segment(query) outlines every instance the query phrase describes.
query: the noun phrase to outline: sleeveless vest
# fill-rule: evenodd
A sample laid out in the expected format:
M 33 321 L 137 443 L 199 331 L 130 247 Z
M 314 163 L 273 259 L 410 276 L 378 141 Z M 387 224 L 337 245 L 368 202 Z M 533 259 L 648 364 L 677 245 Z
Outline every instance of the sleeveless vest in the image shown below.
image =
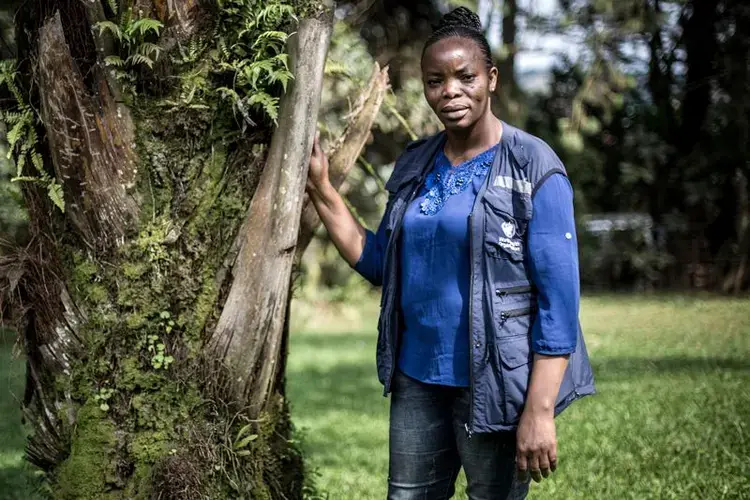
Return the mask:
M 471 406 L 466 428 L 467 433 L 512 430 L 517 426 L 525 401 L 530 376 L 533 353 L 531 349 L 531 326 L 537 310 L 536 291 L 530 277 L 526 247 L 526 231 L 533 212 L 533 193 L 547 177 L 556 173 L 567 175 L 559 158 L 543 141 L 527 133 L 503 123 L 503 138 L 485 182 L 477 197 L 469 219 L 470 229 L 471 264 L 469 313 L 470 341 Z M 406 207 L 415 196 L 445 139 L 443 132 L 411 144 L 397 161 L 386 187 L 390 194 L 383 221 L 388 239 L 384 267 L 377 356 L 379 377 L 388 393 L 395 368 L 402 322 L 399 309 L 398 256 L 399 232 Z M 577 398 L 594 393 L 593 375 L 579 324 L 576 351 L 571 354 L 557 398 L 555 414 L 559 413 Z

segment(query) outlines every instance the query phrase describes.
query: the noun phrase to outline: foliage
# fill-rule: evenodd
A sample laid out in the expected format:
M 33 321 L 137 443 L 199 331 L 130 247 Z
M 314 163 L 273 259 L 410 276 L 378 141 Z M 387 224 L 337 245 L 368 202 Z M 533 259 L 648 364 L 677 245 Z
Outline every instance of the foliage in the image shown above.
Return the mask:
M 558 62 L 549 95 L 533 97 L 528 103 L 530 114 L 528 129 L 546 139 L 563 158 L 576 188 L 577 213 L 638 212 L 650 214 L 669 258 L 658 265 L 659 285 L 707 286 L 732 292 L 750 287 L 750 273 L 743 271 L 750 254 L 750 208 L 748 130 L 750 74 L 746 63 L 750 49 L 750 38 L 742 27 L 750 25 L 750 9 L 722 0 L 704 2 L 675 0 L 585 2 L 574 0 L 563 2 L 563 10 L 548 19 L 548 27 L 563 36 L 582 40 L 579 57 Z
M 45 170 L 43 158 L 37 149 L 38 139 L 36 128 L 39 123 L 39 118 L 35 111 L 28 103 L 16 83 L 17 73 L 16 60 L 1 60 L 0 65 L 0 88 L 5 87 L 10 93 L 13 98 L 12 104 L 6 105 L 0 110 L 0 118 L 5 124 L 7 131 L 5 138 L 8 144 L 7 159 L 14 159 L 16 167 L 16 175 L 11 180 L 15 182 L 23 181 L 37 183 L 45 187 L 50 200 L 63 212 L 65 208 L 62 186 Z M 33 173 L 28 172 L 30 166 L 34 169 Z
M 119 54 L 112 54 L 105 57 L 104 62 L 110 69 L 123 88 L 135 97 L 136 91 L 137 71 L 142 67 L 153 69 L 155 62 L 159 59 L 162 49 L 157 43 L 163 27 L 162 23 L 156 19 L 138 18 L 133 14 L 133 8 L 128 8 L 118 16 L 117 22 L 107 20 L 96 23 L 94 27 L 99 31 L 99 35 L 110 34 L 117 42 Z
M 21 194 L 18 183 L 9 182 L 13 175 L 13 165 L 11 161 L 6 158 L 7 150 L 0 141 L 0 234 L 3 234 L 5 239 L 11 242 L 19 243 L 23 241 L 23 234 L 28 219 L 22 204 Z
M 179 44 L 177 55 L 172 56 L 172 62 L 181 69 L 179 98 L 175 99 L 165 99 L 161 104 L 175 110 L 182 107 L 210 109 L 217 98 L 230 102 L 234 112 L 239 115 L 243 130 L 248 126 L 257 125 L 252 115 L 265 115 L 275 124 L 278 117 L 279 95 L 293 78 L 290 68 L 286 45 L 289 34 L 283 29 L 288 29 L 297 19 L 294 6 L 283 0 L 260 2 L 256 0 L 220 0 L 218 4 L 222 14 L 209 39 L 217 45 L 209 49 L 209 40 L 199 37 L 192 40 L 186 45 Z

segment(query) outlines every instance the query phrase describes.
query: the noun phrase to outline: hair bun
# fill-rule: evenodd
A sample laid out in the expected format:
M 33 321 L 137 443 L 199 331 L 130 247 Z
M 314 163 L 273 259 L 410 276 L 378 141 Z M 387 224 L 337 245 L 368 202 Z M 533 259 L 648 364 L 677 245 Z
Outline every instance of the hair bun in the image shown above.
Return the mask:
M 465 7 L 459 7 L 444 15 L 441 19 L 436 29 L 439 30 L 449 27 L 459 27 L 483 33 L 483 29 L 479 17 L 472 11 Z

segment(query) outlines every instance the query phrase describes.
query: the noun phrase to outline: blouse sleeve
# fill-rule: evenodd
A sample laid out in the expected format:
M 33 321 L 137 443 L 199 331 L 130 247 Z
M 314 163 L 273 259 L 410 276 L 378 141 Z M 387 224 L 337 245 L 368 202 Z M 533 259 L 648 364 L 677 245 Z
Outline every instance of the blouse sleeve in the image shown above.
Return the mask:
M 378 229 L 375 233 L 370 230 L 366 230 L 366 239 L 364 247 L 359 259 L 353 266 L 354 270 L 375 286 L 381 286 L 383 279 L 383 270 L 385 250 L 387 245 L 387 234 L 385 228 L 390 205 L 389 203 Z
M 538 303 L 539 309 L 532 326 L 532 350 L 538 354 L 559 355 L 572 353 L 576 347 L 580 293 L 578 253 L 573 204 L 573 189 L 565 175 L 558 173 L 550 176 L 538 187 L 533 197 L 533 212 L 528 231 L 528 247 L 531 277 L 538 291 Z

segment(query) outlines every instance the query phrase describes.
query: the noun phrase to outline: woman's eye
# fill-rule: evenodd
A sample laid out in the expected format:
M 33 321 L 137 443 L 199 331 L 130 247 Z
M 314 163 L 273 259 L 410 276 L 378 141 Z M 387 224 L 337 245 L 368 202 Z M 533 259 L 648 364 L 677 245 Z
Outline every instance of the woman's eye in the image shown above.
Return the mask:
M 462 81 L 472 81 L 475 77 L 474 75 L 468 74 L 466 75 L 464 75 L 461 77 Z
M 439 85 L 440 83 L 440 81 L 438 80 L 428 80 L 428 85 L 433 87 Z

